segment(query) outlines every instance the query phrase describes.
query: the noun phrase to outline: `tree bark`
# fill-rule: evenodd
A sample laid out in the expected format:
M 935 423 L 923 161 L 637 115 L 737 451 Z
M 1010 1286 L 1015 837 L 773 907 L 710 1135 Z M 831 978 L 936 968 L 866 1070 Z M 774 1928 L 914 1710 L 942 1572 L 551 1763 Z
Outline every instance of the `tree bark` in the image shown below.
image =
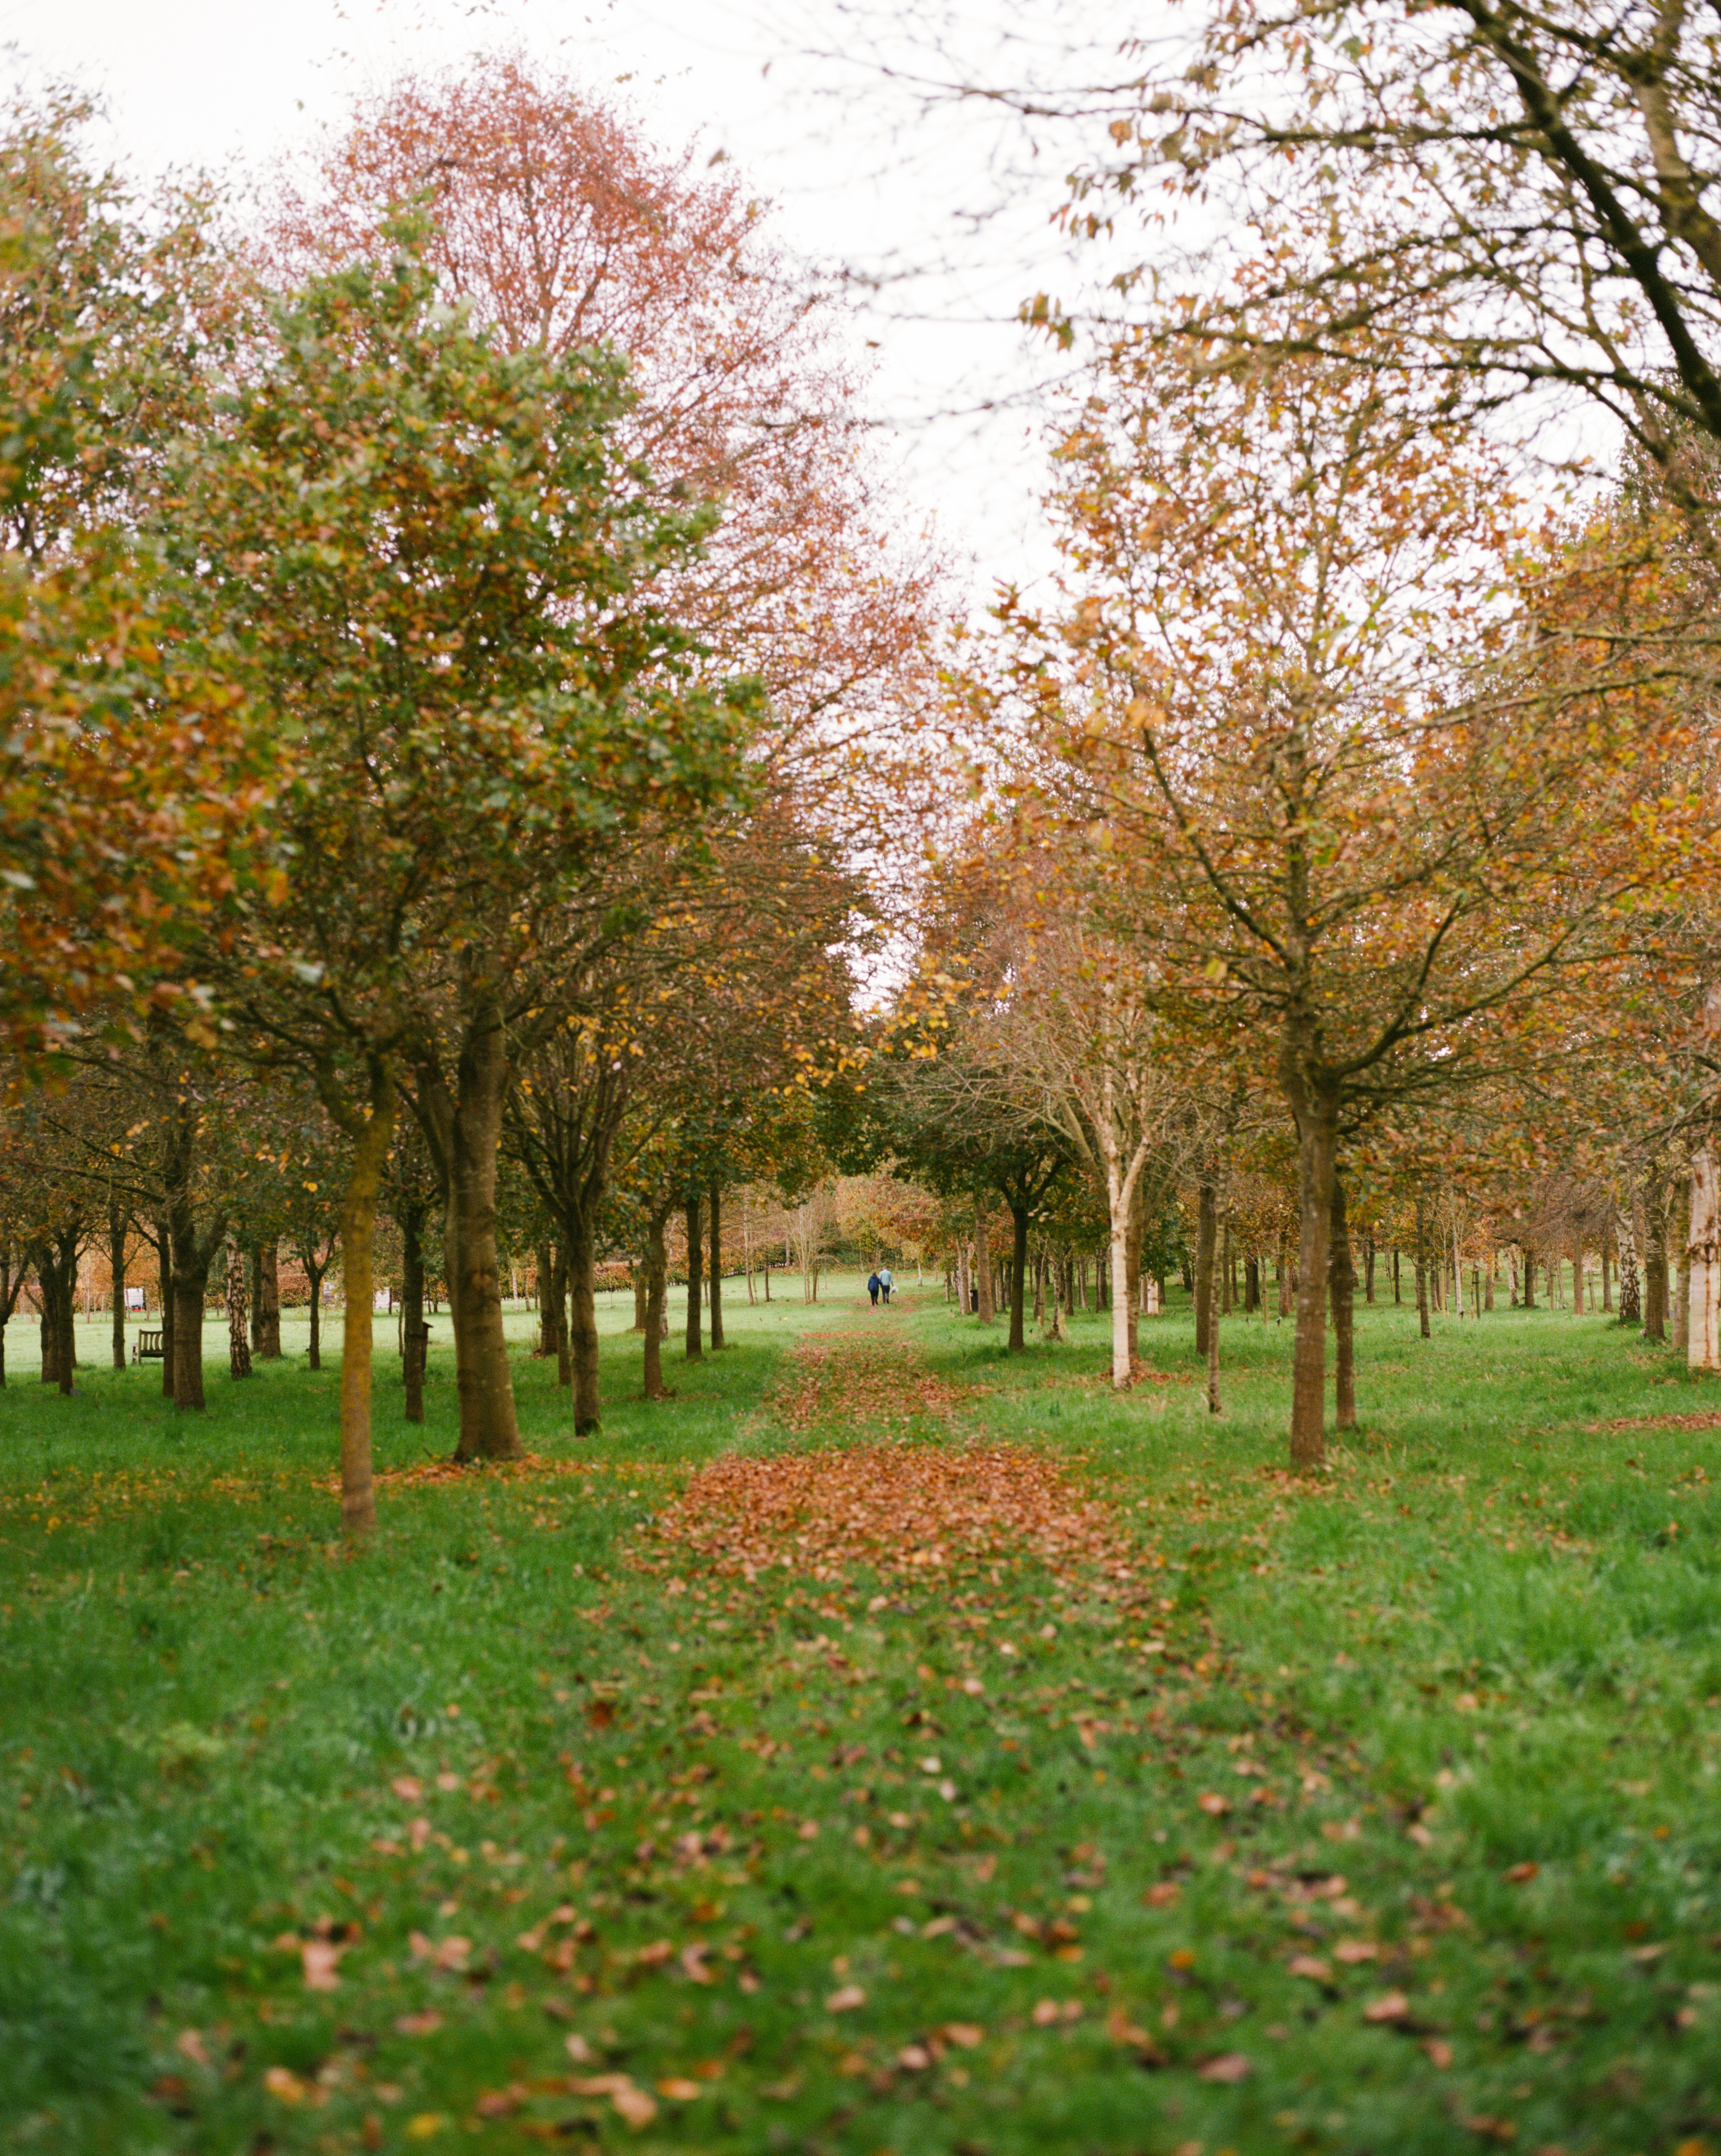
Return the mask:
M 721 1292 L 720 1185 L 715 1176 L 710 1181 L 709 1191 L 709 1306 L 710 1344 L 715 1353 L 725 1346 L 722 1318 Z
M 1687 1242 L 1689 1276 L 1687 1360 L 1691 1371 L 1721 1373 L 1721 1164 L 1712 1137 L 1707 1134 L 1691 1158 L 1690 1214 Z
M 1667 1296 L 1666 1247 L 1665 1185 L 1658 1167 L 1646 1181 L 1644 1188 L 1646 1274 L 1642 1337 L 1664 1344 L 1667 1337 L 1666 1309 Z
M 1217 1415 L 1222 1410 L 1220 1383 L 1222 1329 L 1220 1321 L 1225 1268 L 1210 1263 L 1208 1270 L 1206 1364 L 1206 1404 L 1210 1414 Z
M 109 1251 L 113 1292 L 111 1338 L 112 1367 L 118 1371 L 126 1368 L 125 1294 L 125 1245 L 129 1222 L 117 1207 L 110 1205 L 109 1214 Z M 3 1291 L 4 1282 L 0 1281 L 0 1291 Z
M 1209 1336 L 1214 1299 L 1212 1291 L 1216 1255 L 1217 1226 L 1214 1185 L 1205 1175 L 1198 1184 L 1197 1244 L 1194 1270 L 1194 1296 L 1196 1309 L 1196 1352 L 1204 1361 L 1209 1350 Z
M 1619 1251 L 1619 1295 L 1618 1322 L 1622 1326 L 1637 1326 L 1642 1321 L 1635 1220 L 1629 1205 L 1621 1214 L 1618 1233 Z
M 1329 1240 L 1329 1284 L 1335 1342 L 1335 1427 L 1341 1431 L 1356 1427 L 1354 1343 L 1355 1270 L 1349 1235 L 1345 1193 L 1341 1173 L 1335 1168 L 1332 1180 Z
M 1416 1203 L 1416 1242 L 1413 1256 L 1416 1301 L 1421 1337 L 1426 1339 L 1432 1337 L 1428 1302 L 1426 1270 L 1426 1229 L 1424 1201 L 1419 1194 Z
M 535 1353 L 539 1358 L 547 1358 L 557 1353 L 556 1304 L 555 1299 L 555 1261 L 551 1245 L 546 1241 L 537 1244 L 535 1254 L 536 1281 L 540 1316 L 540 1340 Z
M 1690 1180 L 1688 1174 L 1677 1179 L 1672 1186 L 1667 1233 L 1673 1253 L 1677 1253 L 1670 1317 L 1671 1344 L 1683 1360 L 1687 1358 L 1688 1346 L 1690 1270 L 1689 1244 Z
M 248 1378 L 253 1369 L 247 1291 L 247 1254 L 236 1238 L 232 1238 L 227 1244 L 224 1294 L 228 1326 L 230 1376 L 236 1379 Z
M 1393 1300 L 1396 1306 L 1401 1306 L 1401 1254 L 1396 1246 L 1392 1252 L 1391 1268 L 1393 1288 Z
M 1026 1207 L 1012 1209 L 1013 1235 L 1008 1348 L 1011 1352 L 1025 1352 L 1026 1295 L 1027 1262 L 1029 1232 L 1029 1213 Z
M 1290 1081 L 1286 1087 L 1298 1125 L 1299 1235 L 1290 1452 L 1293 1465 L 1305 1468 L 1321 1465 L 1324 1456 L 1326 1306 L 1333 1184 L 1336 1153 L 1338 1101 L 1318 1092 L 1286 1057 Z
M 278 1244 L 272 1239 L 264 1244 L 261 1253 L 259 1296 L 256 1312 L 259 1354 L 263 1360 L 281 1359 L 280 1306 Z
M 1604 1221 L 1601 1235 L 1601 1265 L 1602 1297 L 1601 1307 L 1604 1314 L 1611 1314 L 1613 1308 L 1612 1281 L 1610 1265 L 1611 1237 L 1611 1223 Z
M 1572 1253 L 1573 1281 L 1571 1308 L 1574 1316 L 1582 1316 L 1584 1312 L 1583 1254 L 1581 1240 L 1575 1239 Z
M 452 1094 L 438 1065 L 420 1061 L 417 1106 L 446 1195 L 445 1268 L 455 1337 L 460 1430 L 456 1460 L 523 1457 L 504 1327 L 496 1214 L 497 1173 L 504 1106 L 512 1074 L 500 1013 L 484 1009 L 468 1020 Z
M 182 1259 L 176 1250 L 172 1279 L 174 1312 L 173 1339 L 173 1398 L 177 1409 L 202 1411 L 206 1404 L 203 1368 L 202 1334 L 208 1274 L 213 1260 L 213 1250 L 199 1260 L 189 1253 Z
M 1534 1278 L 1536 1255 L 1529 1246 L 1526 1245 L 1522 1253 L 1522 1282 L 1521 1306 L 1526 1310 L 1536 1308 L 1534 1293 Z
M 978 1320 L 982 1324 L 990 1324 L 995 1317 L 991 1256 L 988 1242 L 988 1225 L 982 1202 L 976 1198 L 975 1211 L 974 1270 L 976 1286 L 978 1291 Z
M 595 1300 L 596 1246 L 595 1222 L 582 1214 L 568 1238 L 566 1260 L 570 1313 L 567 1327 L 575 1435 L 581 1437 L 597 1432 L 601 1426 L 599 1341 Z
M 341 1526 L 349 1537 L 366 1535 L 376 1522 L 371 1436 L 375 1222 L 382 1178 L 396 1124 L 397 1094 L 392 1071 L 376 1059 L 369 1065 L 369 1116 L 352 1137 L 352 1155 L 342 1206 L 341 1229 L 344 1297 L 341 1396 Z
M 333 1251 L 319 1265 L 309 1245 L 298 1253 L 306 1269 L 309 1301 L 309 1340 L 308 1368 L 312 1372 L 320 1372 L 322 1286 Z
M 657 1400 L 674 1397 L 663 1381 L 661 1348 L 667 1321 L 668 1263 L 664 1233 L 668 1207 L 653 1214 L 648 1220 L 646 1265 L 647 1309 L 643 1354 L 643 1391 L 645 1399 Z
M 1365 1301 L 1370 1306 L 1375 1302 L 1375 1270 L 1377 1252 L 1373 1228 L 1371 1224 L 1365 1229 Z
M 687 1196 L 684 1205 L 687 1260 L 687 1298 L 685 1337 L 685 1356 L 688 1360 L 702 1359 L 702 1208 L 700 1194 L 695 1191 Z
M 171 1231 L 165 1219 L 158 1219 L 155 1224 L 154 1236 L 157 1255 L 161 1323 L 162 1364 L 161 1390 L 164 1398 L 172 1401 L 176 1397 L 176 1316 L 173 1288 Z
M 632 1330 L 643 1333 L 647 1330 L 647 1308 L 648 1285 L 644 1270 L 637 1262 L 633 1268 L 633 1284 L 634 1296 L 634 1317 Z
M 421 1198 L 402 1197 L 397 1218 L 402 1238 L 402 1368 L 404 1419 L 409 1423 L 422 1425 L 425 1419 L 424 1392 L 428 1357 L 428 1325 L 425 1316 L 425 1275 L 423 1231 L 428 1208 Z

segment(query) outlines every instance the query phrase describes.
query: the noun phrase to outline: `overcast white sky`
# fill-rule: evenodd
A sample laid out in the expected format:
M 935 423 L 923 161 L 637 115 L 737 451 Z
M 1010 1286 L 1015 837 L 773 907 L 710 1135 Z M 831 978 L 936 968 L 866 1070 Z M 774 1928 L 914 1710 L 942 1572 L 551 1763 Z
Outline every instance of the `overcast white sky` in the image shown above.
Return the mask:
M 729 153 L 779 209 L 779 232 L 791 248 L 824 264 L 924 271 L 858 309 L 854 335 L 878 344 L 870 403 L 901 469 L 911 514 L 935 511 L 952 547 L 972 561 L 972 590 L 1043 571 L 1047 556 L 1038 521 L 1040 384 L 1058 365 L 1013 325 L 1014 309 L 1037 290 L 1068 290 L 1071 277 L 1050 224 L 1073 143 L 976 106 L 927 109 L 908 85 L 881 74 L 878 59 L 935 67 L 939 52 L 960 73 L 991 79 L 1104 71 L 1125 28 L 1142 19 L 1111 0 L 906 0 L 899 13 L 885 0 L 0 0 L 0 33 L 14 79 L 72 78 L 104 100 L 113 151 L 143 172 L 188 165 L 249 178 L 339 117 L 353 92 L 382 83 L 403 64 L 447 64 L 484 47 L 520 45 L 627 99 L 666 144 L 695 137 Z

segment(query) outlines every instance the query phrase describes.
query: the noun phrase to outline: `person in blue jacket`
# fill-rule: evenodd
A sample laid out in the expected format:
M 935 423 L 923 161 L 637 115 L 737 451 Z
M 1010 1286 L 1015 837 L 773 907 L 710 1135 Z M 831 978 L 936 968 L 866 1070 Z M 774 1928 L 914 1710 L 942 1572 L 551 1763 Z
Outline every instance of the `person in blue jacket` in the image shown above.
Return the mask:
M 878 1305 L 882 1283 L 879 1274 L 875 1270 L 869 1276 L 866 1284 L 872 1305 L 875 1307 Z

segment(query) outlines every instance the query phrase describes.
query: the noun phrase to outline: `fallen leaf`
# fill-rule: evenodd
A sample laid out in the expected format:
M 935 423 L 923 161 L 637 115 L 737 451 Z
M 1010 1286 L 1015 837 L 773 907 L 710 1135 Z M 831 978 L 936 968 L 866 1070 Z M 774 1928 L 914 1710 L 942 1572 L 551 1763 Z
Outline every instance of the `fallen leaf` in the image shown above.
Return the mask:
M 175 2048 L 185 2057 L 197 2066 L 207 2067 L 210 2063 L 203 2037 L 196 2028 L 187 2028 L 180 2032 L 175 2041 Z
M 584 2036 L 576 2032 L 569 2034 L 565 2040 L 566 2048 L 571 2058 L 577 2064 L 588 2064 L 595 2056 L 590 2045 Z
M 391 1784 L 393 1794 L 405 1802 L 416 1803 L 422 1799 L 423 1786 L 416 1777 L 403 1775 L 395 1779 Z
M 1647 1964 L 1663 1957 L 1670 1950 L 1666 1943 L 1652 1943 L 1635 1948 L 1630 1951 L 1630 1958 L 1639 1964 Z
M 639 1965 L 648 1968 L 660 1966 L 673 1958 L 675 1950 L 671 1941 L 665 1939 L 651 1943 L 638 1949 L 635 1958 Z
M 286 2067 L 277 2066 L 267 2069 L 264 2076 L 264 2085 L 268 2092 L 284 2103 L 296 2106 L 303 2102 L 307 2093 L 307 2084 L 300 2076 Z
M 1533 1880 L 1539 1873 L 1539 1866 L 1536 1861 L 1527 1860 L 1515 1864 L 1506 1870 L 1503 1876 L 1508 1882 L 1522 1884 Z
M 826 2010 L 832 2013 L 851 2010 L 864 2005 L 868 1994 L 863 1988 L 853 1984 L 845 1984 L 827 1997 Z
M 705 2092 L 699 2082 L 679 2076 L 667 2076 L 658 2080 L 655 2086 L 659 2095 L 679 2102 L 692 2101 Z
M 1218 1793 L 1206 1792 L 1197 1797 L 1197 1806 L 1203 1813 L 1216 1818 L 1224 1816 L 1232 1808 L 1229 1799 Z
M 975 2049 L 984 2041 L 985 2030 L 978 2025 L 959 2022 L 951 2022 L 945 2025 L 941 2033 L 950 2044 L 964 2049 Z
M 1288 1966 L 1289 1974 L 1324 1984 L 1330 1980 L 1332 1974 L 1330 1964 L 1319 1958 L 1307 1954 L 1296 1954 L 1290 1958 Z
M 1379 1948 L 1375 1942 L 1352 1939 L 1338 1941 L 1333 1950 L 1335 1958 L 1344 1964 L 1355 1965 L 1378 1958 Z
M 1386 2024 L 1404 2019 L 1410 2011 L 1409 2001 L 1402 1992 L 1391 1991 L 1369 2003 L 1363 2010 L 1364 2019 L 1373 2025 Z
M 1450 2068 L 1453 2061 L 1453 2051 L 1450 2042 L 1437 2037 L 1430 2037 L 1423 2041 L 1421 2047 L 1425 2055 L 1437 2070 L 1445 2071 Z
M 1164 1881 L 1150 1887 L 1142 1896 L 1144 1905 L 1152 1907 L 1165 1907 L 1173 1906 L 1181 1900 L 1182 1891 L 1181 1884 L 1174 1881 Z
M 451 1935 L 434 1943 L 421 1932 L 414 1931 L 409 1934 L 409 1946 L 414 1957 L 439 1969 L 456 1972 L 464 1970 L 470 1953 L 472 1943 L 463 1936 Z
M 345 1946 L 322 1940 L 310 1939 L 301 1943 L 300 1952 L 305 1985 L 309 1990 L 331 1992 L 339 1986 L 338 1964 L 346 1949 Z
M 614 2092 L 611 2098 L 612 2107 L 633 2132 L 641 2131 L 656 2118 L 658 2107 L 653 2097 L 631 2083 Z
M 904 2070 L 910 2071 L 922 2071 L 929 2068 L 932 2063 L 932 2054 L 919 2044 L 910 2044 L 901 2048 L 897 2054 L 897 2064 Z
M 433 2034 L 443 2025 L 443 2016 L 433 2008 L 399 2016 L 393 2024 L 397 2032 L 407 2035 L 426 2035 Z
M 1252 2070 L 1251 2061 L 1241 2052 L 1221 2055 L 1208 2061 L 1197 2068 L 1198 2077 L 1208 2082 L 1227 2085 L 1234 2085 L 1244 2080 Z

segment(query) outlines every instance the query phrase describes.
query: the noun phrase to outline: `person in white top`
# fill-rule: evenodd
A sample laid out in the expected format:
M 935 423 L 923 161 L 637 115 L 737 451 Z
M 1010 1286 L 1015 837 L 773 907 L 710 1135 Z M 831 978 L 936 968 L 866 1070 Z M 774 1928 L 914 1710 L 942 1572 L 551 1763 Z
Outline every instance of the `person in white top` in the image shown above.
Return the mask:
M 886 1305 L 889 1302 L 894 1276 L 887 1265 L 879 1269 L 878 1277 L 883 1299 Z

